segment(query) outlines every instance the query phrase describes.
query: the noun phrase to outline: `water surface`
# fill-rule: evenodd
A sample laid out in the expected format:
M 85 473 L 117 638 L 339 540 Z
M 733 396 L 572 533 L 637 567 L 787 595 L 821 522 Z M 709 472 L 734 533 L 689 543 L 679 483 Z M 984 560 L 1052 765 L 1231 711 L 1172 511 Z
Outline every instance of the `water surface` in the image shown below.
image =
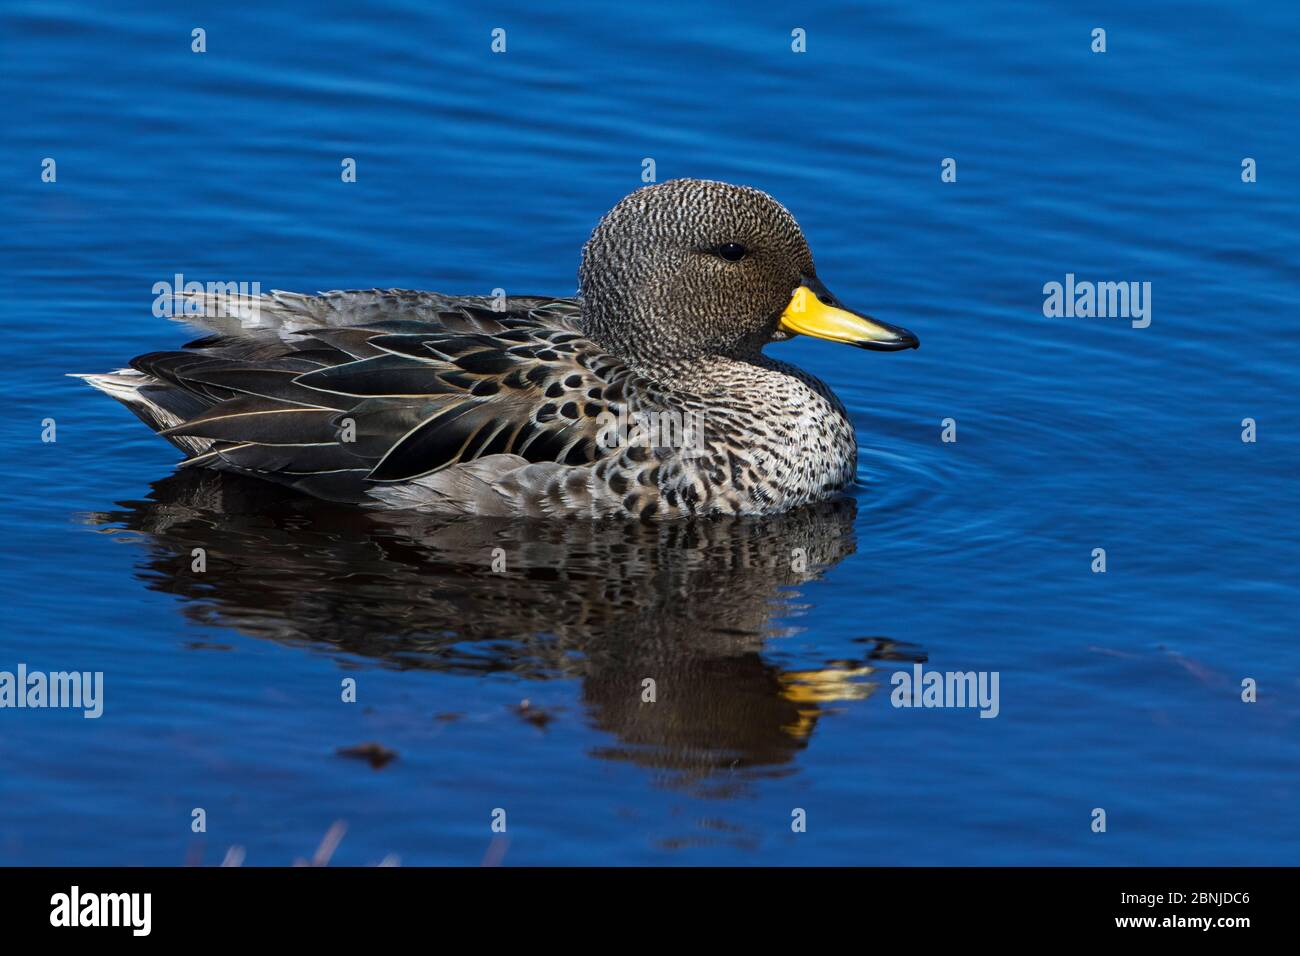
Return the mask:
M 6 528 L 0 668 L 103 670 L 105 714 L 0 710 L 0 864 L 213 864 L 238 845 L 251 865 L 308 857 L 334 820 L 348 825 L 334 862 L 758 864 L 1294 864 L 1300 755 L 1295 308 L 1298 17 L 1290 3 L 1101 5 L 1085 15 L 1063 4 L 717 5 L 585 6 L 386 4 L 100 5 L 12 2 L 2 15 L 1 290 L 9 382 L 0 506 Z M 119 407 L 63 373 L 102 371 L 194 335 L 150 314 L 154 283 L 184 276 L 304 291 L 380 286 L 476 293 L 572 293 L 580 246 L 599 215 L 640 182 L 647 157 L 661 179 L 688 175 L 754 184 L 781 199 L 804 225 L 824 280 L 844 301 L 920 334 L 919 352 L 881 356 L 803 339 L 770 349 L 827 380 L 851 410 L 861 447 L 858 485 L 847 498 L 772 520 L 657 527 L 459 523 L 363 515 L 234 478 L 172 474 L 176 454 Z M 1000 674 L 1000 714 L 892 708 L 890 675 L 919 661 L 927 668 Z M 1070 273 L 1087 280 L 1152 282 L 1152 322 L 1043 316 L 1043 285 Z M 373 740 L 398 755 L 378 769 L 336 751 Z M 508 812 L 508 842 L 492 842 L 493 809 Z M 1089 51 L 1094 26 L 1107 28 L 1108 53 Z M 492 28 L 507 29 L 507 53 L 490 53 Z M 1258 183 L 1241 182 L 1242 157 L 1258 161 Z M 1258 681 L 1258 703 L 1240 701 L 1242 679 Z M 508 554 L 508 574 L 490 572 L 494 547 Z M 657 680 L 658 702 L 640 702 L 643 678 Z M 793 28 L 807 30 L 807 54 L 790 51 Z M 193 28 L 207 30 L 207 53 L 190 52 Z M 943 158 L 957 159 L 957 182 L 940 182 Z M 342 158 L 357 160 L 357 182 L 340 181 Z M 57 160 L 57 183 L 40 181 L 43 158 Z M 193 808 L 207 810 L 207 833 L 190 831 Z M 1257 421 L 1258 442 L 1241 441 L 1242 419 Z M 1107 833 L 1090 832 L 1096 807 L 1107 810 Z M 343 679 L 356 679 L 357 703 L 340 700 Z M 807 811 L 807 833 L 791 832 L 793 809 Z M 57 443 L 41 442 L 43 419 L 57 422 Z M 208 571 L 187 570 L 201 546 Z

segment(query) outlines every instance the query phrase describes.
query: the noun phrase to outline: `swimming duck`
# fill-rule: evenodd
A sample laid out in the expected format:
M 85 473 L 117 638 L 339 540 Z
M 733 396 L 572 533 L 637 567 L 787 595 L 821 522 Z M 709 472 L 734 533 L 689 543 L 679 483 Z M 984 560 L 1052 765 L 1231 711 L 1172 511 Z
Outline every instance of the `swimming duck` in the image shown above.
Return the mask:
M 582 252 L 578 298 L 452 296 L 405 290 L 335 291 L 312 296 L 278 292 L 249 299 L 223 292 L 177 293 L 186 306 L 177 317 L 212 333 L 177 350 L 144 354 L 117 372 L 80 376 L 119 401 L 188 456 L 181 466 L 252 474 L 329 500 L 466 515 L 674 518 L 706 514 L 772 514 L 835 495 L 855 477 L 856 439 L 843 405 L 822 381 L 762 353 L 766 344 L 802 334 L 884 352 L 918 347 L 914 334 L 847 309 L 822 285 L 798 223 L 782 205 L 759 189 L 683 178 L 638 189 L 600 220 Z

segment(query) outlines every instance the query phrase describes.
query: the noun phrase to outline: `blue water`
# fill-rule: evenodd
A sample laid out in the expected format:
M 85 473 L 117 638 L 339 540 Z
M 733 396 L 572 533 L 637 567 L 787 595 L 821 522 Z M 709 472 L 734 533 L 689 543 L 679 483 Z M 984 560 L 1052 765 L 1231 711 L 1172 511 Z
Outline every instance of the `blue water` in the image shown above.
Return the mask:
M 0 206 L 5 387 L 1 668 L 104 671 L 104 713 L 0 709 L 0 864 L 216 864 L 235 846 L 250 866 L 309 858 L 336 820 L 347 825 L 333 863 L 476 864 L 1295 864 L 1300 743 L 1296 420 L 1300 340 L 1295 331 L 1300 17 L 1291 3 L 1048 4 L 700 5 L 433 4 L 104 4 L 7 2 L 0 25 Z M 242 480 L 170 477 L 177 455 L 119 406 L 63 373 L 104 371 L 194 335 L 151 314 L 153 284 L 175 275 L 302 291 L 380 286 L 476 293 L 573 293 L 579 247 L 599 215 L 640 182 L 646 157 L 661 180 L 684 175 L 753 184 L 780 198 L 804 225 L 822 277 L 841 299 L 920 335 L 920 351 L 882 356 L 804 339 L 769 349 L 827 380 L 851 411 L 861 447 L 858 486 L 847 501 L 775 522 L 673 529 L 473 526 L 452 530 L 382 522 Z M 891 674 L 918 661 L 930 670 L 998 672 L 1001 713 L 891 707 Z M 1078 279 L 1152 283 L 1152 322 L 1043 316 L 1043 284 Z M 337 752 L 372 740 L 398 754 L 380 769 Z M 514 570 L 490 575 L 484 555 L 501 545 Z M 208 550 L 208 572 L 188 574 L 192 548 Z M 791 547 L 809 550 L 808 572 L 788 568 Z M 642 678 L 658 680 L 659 702 L 640 703 Z M 1090 52 L 1092 27 L 1107 29 L 1107 53 Z M 207 53 L 190 52 L 192 28 L 207 30 Z M 490 52 L 492 28 L 507 29 L 506 53 Z M 357 160 L 357 182 L 340 181 L 342 158 Z M 1257 160 L 1258 182 L 1241 181 L 1242 158 Z M 807 30 L 807 53 L 790 51 L 793 28 Z M 943 158 L 957 159 L 957 182 L 940 181 Z M 507 811 L 507 834 L 492 834 L 493 809 Z M 1258 682 L 1258 702 L 1241 701 L 1243 678 Z M 41 182 L 43 158 L 57 160 L 57 182 Z M 357 703 L 341 702 L 343 679 L 357 680 Z

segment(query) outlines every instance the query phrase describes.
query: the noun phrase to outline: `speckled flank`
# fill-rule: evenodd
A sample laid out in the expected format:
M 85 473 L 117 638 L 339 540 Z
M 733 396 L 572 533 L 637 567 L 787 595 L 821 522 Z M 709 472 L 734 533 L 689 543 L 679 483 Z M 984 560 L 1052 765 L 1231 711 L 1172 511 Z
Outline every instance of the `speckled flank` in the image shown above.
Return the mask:
M 368 505 L 487 515 L 672 518 L 711 513 L 764 514 L 827 498 L 853 479 L 857 445 L 843 406 L 821 381 L 760 353 L 779 334 L 776 323 L 803 275 L 814 274 L 812 258 L 796 221 L 779 203 L 755 189 L 695 180 L 678 180 L 641 189 L 624 199 L 598 224 L 582 254 L 579 298 L 511 297 L 504 302 L 401 290 L 332 292 L 314 296 L 274 293 L 255 305 L 201 293 L 204 316 L 186 316 L 212 333 L 178 351 L 142 355 L 118 373 L 86 377 L 187 453 L 185 465 L 254 474 L 324 498 Z M 649 412 L 700 423 L 698 441 L 673 446 L 636 443 L 611 446 L 601 435 L 610 420 Z M 744 257 L 731 262 L 716 251 L 729 242 L 744 246 Z

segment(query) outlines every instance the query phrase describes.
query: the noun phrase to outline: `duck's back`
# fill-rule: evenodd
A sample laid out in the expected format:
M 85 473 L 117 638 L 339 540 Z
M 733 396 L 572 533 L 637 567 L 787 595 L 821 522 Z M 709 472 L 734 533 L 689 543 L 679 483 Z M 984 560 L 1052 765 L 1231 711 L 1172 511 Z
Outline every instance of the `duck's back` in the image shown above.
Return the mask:
M 83 376 L 92 384 L 123 402 L 142 420 L 187 454 L 186 466 L 239 472 L 282 483 L 322 498 L 370 504 L 445 505 L 448 510 L 481 513 L 546 512 L 550 481 L 562 477 L 566 467 L 592 465 L 607 452 L 597 441 L 602 413 L 614 416 L 654 394 L 625 367 L 581 336 L 579 304 L 575 299 L 460 297 L 394 289 L 303 295 L 279 293 L 251 300 L 222 295 L 190 295 L 182 318 L 213 333 L 176 350 L 144 354 L 116 373 Z

